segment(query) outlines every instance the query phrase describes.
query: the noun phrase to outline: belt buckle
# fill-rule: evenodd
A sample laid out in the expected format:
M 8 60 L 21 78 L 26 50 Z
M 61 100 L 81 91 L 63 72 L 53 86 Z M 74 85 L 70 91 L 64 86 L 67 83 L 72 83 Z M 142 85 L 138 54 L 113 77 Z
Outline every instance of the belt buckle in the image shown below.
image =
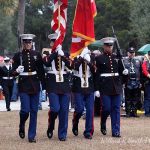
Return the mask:
M 28 72 L 28 75 L 32 75 L 32 72 Z
M 82 77 L 85 78 L 87 76 L 83 74 Z
M 115 76 L 115 73 L 111 73 L 111 76 Z

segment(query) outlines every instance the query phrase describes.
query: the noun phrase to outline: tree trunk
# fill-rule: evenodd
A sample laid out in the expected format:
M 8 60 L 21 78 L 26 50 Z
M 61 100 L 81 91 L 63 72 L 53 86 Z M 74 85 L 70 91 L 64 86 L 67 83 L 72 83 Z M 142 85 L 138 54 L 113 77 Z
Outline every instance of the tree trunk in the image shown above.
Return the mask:
M 19 0 L 18 13 L 18 29 L 17 27 L 19 34 L 23 34 L 24 32 L 24 28 L 25 14 L 25 1 L 27 0 Z

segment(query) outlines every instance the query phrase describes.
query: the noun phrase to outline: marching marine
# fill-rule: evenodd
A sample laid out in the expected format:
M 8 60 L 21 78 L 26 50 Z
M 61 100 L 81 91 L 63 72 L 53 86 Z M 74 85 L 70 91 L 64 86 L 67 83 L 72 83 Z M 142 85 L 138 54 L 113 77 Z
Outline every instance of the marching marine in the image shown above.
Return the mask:
M 20 138 L 25 138 L 25 123 L 29 116 L 30 114 L 28 137 L 29 142 L 34 142 L 35 144 L 36 140 L 35 137 L 36 137 L 37 117 L 38 107 L 39 101 L 40 83 L 42 84 L 42 88 L 45 89 L 45 73 L 44 71 L 42 58 L 39 52 L 32 50 L 32 46 L 33 38 L 36 36 L 32 34 L 22 34 L 21 36 L 20 34 L 22 45 L 22 51 L 16 53 L 13 58 L 13 65 L 14 75 L 19 75 L 18 83 L 18 87 L 21 104 L 20 116 L 19 133 Z
M 96 58 L 96 64 L 97 68 L 96 75 L 96 84 L 95 82 L 96 87 L 95 87 L 97 91 L 96 90 L 95 94 L 97 97 L 101 95 L 102 103 L 101 122 L 101 131 L 103 135 L 106 135 L 107 133 L 106 125 L 106 121 L 109 115 L 111 116 L 111 121 L 112 137 L 121 137 L 120 132 L 120 107 L 121 99 L 122 85 L 120 77 L 120 75 L 129 73 L 128 72 L 128 70 L 123 68 L 122 62 L 116 55 L 112 53 L 113 47 L 115 40 L 116 39 L 111 37 L 107 37 L 100 40 L 105 44 L 103 45 L 104 53 L 100 55 Z
M 83 50 L 79 56 L 78 58 L 74 59 L 73 64 L 74 73 L 73 80 L 73 86 L 72 91 L 74 95 L 75 111 L 73 117 L 72 123 L 73 123 L 72 131 L 75 136 L 79 135 L 78 134 L 78 128 L 79 120 L 81 117 L 84 110 L 84 106 L 86 109 L 86 116 L 85 129 L 83 134 L 86 139 L 92 139 L 92 137 L 94 130 L 93 122 L 94 106 L 94 78 L 93 76 L 96 70 L 94 62 L 96 62 L 92 58 L 90 54 L 90 49 L 89 51 L 87 47 L 83 49 Z
M 69 82 L 66 67 L 70 69 L 71 67 L 71 61 L 65 56 L 61 46 L 59 45 L 56 49 L 55 51 L 48 55 L 43 58 L 44 64 L 44 65 L 50 69 L 47 71 L 46 82 L 46 90 L 48 94 L 50 106 L 50 109 L 48 115 L 48 124 L 47 135 L 50 140 L 53 136 L 53 132 L 55 125 L 55 121 L 57 117 L 58 116 L 59 116 L 58 135 L 59 140 L 61 141 L 65 141 L 67 137 L 68 122 L 68 118 L 69 104 L 71 88 L 70 89 Z M 52 34 L 48 36 L 50 40 L 50 43 L 51 47 L 53 46 L 54 42 L 57 37 L 57 34 Z

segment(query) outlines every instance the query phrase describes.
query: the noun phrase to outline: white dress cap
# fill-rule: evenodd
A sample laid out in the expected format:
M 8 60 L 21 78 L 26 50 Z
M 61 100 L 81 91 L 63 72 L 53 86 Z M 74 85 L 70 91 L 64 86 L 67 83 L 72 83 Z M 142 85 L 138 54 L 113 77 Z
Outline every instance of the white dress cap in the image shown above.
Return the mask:
M 6 56 L 4 59 L 4 61 L 9 61 L 10 59 L 10 58 Z
M 57 35 L 59 34 L 56 33 L 48 35 L 48 38 L 51 40 L 57 40 L 55 39 L 59 36 Z
M 104 37 L 106 38 L 102 38 L 101 41 L 105 44 L 113 44 L 114 43 L 116 39 L 112 37 Z
M 20 36 L 22 40 L 27 40 L 25 39 L 29 40 L 27 39 L 32 40 L 33 40 L 33 38 L 37 37 L 33 34 L 21 34 Z

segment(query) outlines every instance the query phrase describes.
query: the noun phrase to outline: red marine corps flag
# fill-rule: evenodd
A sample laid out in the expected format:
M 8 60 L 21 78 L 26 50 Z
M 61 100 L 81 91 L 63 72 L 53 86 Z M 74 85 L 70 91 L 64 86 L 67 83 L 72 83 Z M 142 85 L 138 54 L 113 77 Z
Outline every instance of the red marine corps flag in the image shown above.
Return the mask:
M 94 24 L 94 17 L 95 17 L 97 12 L 96 11 L 96 7 L 95 0 L 77 0 L 76 10 L 75 13 L 73 25 L 72 46 L 71 44 L 71 57 L 73 58 L 80 54 L 82 52 L 83 48 L 87 46 L 93 42 L 95 41 Z
M 56 40 L 52 49 L 55 50 L 57 46 L 58 47 L 60 44 L 61 46 L 64 39 L 66 31 L 67 16 L 67 12 L 68 0 L 54 0 L 54 5 L 53 18 L 51 23 L 51 27 L 54 32 L 57 33 L 58 36 Z

